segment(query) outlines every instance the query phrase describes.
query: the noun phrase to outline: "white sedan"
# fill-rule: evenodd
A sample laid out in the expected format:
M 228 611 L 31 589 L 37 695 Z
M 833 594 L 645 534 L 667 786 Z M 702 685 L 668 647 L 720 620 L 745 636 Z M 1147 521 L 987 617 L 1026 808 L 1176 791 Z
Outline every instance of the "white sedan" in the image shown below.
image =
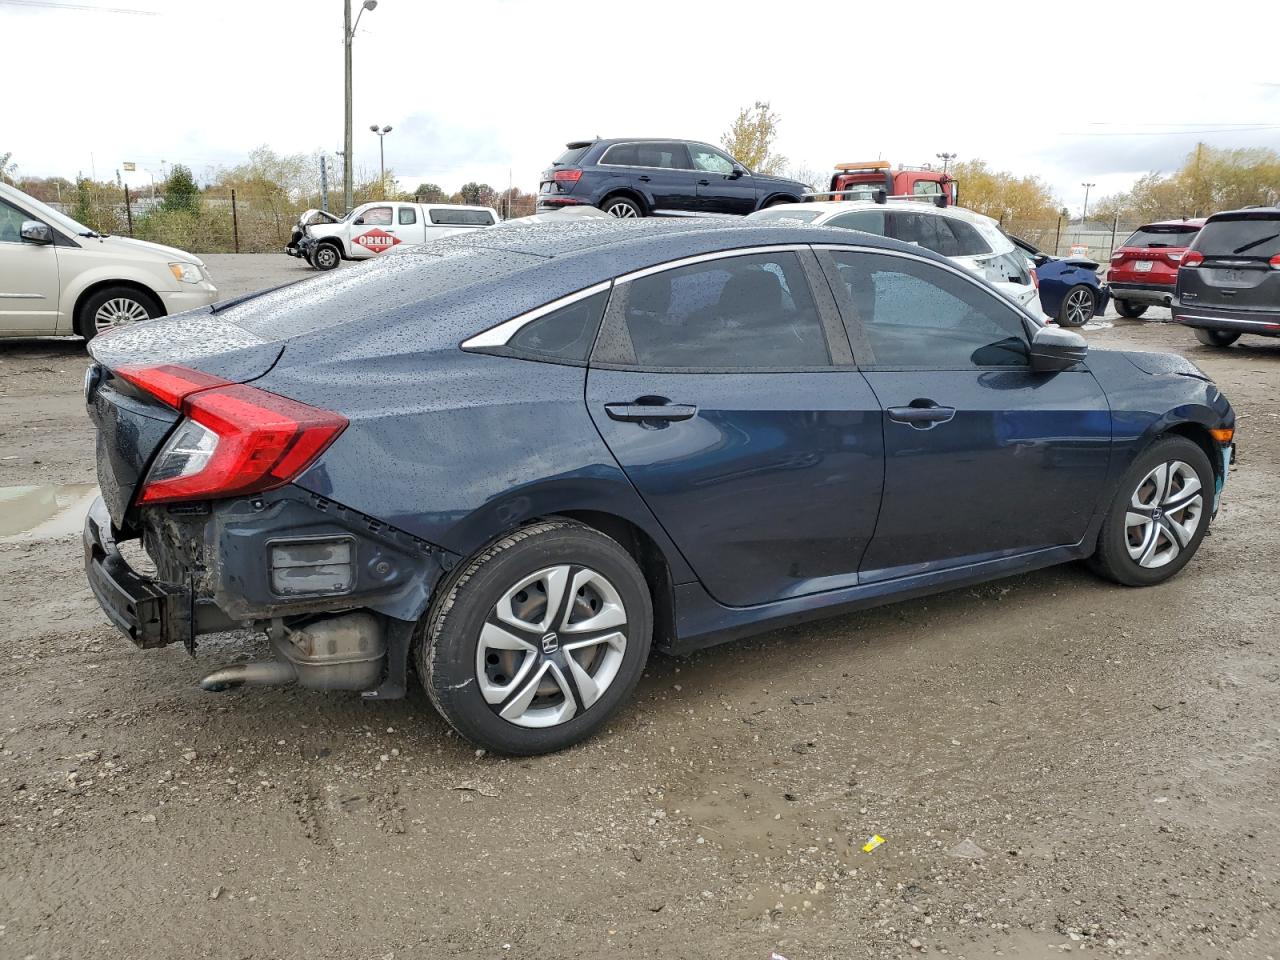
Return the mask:
M 845 201 L 837 200 L 776 205 L 749 215 L 748 219 L 769 220 L 789 219 L 811 224 L 847 228 L 896 239 L 934 251 L 982 277 L 1037 318 L 1043 317 L 1033 266 L 1022 251 L 1004 234 L 995 220 L 966 209 L 950 206 L 941 208 L 925 202 L 909 200 L 865 201 Z

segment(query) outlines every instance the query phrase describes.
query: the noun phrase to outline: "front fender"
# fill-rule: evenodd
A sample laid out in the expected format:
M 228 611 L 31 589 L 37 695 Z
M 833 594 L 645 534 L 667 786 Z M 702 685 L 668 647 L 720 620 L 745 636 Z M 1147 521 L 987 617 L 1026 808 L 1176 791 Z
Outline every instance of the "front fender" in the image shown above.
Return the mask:
M 159 293 L 179 292 L 179 283 L 170 276 L 167 284 L 157 270 L 150 269 L 124 261 L 116 261 L 77 270 L 62 294 L 58 326 L 58 334 L 70 334 L 74 332 L 74 318 L 81 299 L 90 288 L 109 283 L 133 284 L 142 287 L 160 301 Z M 169 269 L 164 265 L 165 273 Z

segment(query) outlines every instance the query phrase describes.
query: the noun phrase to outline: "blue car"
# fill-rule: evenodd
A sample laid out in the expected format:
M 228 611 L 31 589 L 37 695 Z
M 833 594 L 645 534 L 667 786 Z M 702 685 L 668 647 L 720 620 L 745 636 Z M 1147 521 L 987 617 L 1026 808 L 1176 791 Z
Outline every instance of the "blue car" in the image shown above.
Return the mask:
M 1164 582 L 1190 562 L 1207 531 L 1227 475 L 1235 415 L 1216 385 L 1179 356 L 1092 350 L 1074 332 L 1043 326 L 972 273 L 918 247 L 850 231 L 785 222 L 588 220 L 475 233 L 390 253 L 353 274 L 313 279 L 225 304 L 122 329 L 95 339 L 84 394 L 96 431 L 100 497 L 85 521 L 86 576 L 107 617 L 141 648 L 196 644 L 202 635 L 249 625 L 267 634 L 274 658 L 222 669 L 204 678 L 206 688 L 288 681 L 382 698 L 403 697 L 415 671 L 432 702 L 461 734 L 490 749 L 524 755 L 560 749 L 593 733 L 628 699 L 653 649 L 679 654 L 760 631 L 1087 557 L 1101 575 L 1134 587 Z M 119 545 L 140 539 L 155 572 L 133 568 Z
M 753 172 L 721 149 L 695 140 L 631 139 L 576 140 L 542 173 L 537 203 L 538 212 L 591 205 L 623 220 L 649 216 L 744 215 L 775 204 L 801 201 L 810 189 L 805 183 Z
M 1046 314 L 1062 327 L 1081 327 L 1091 319 L 1104 315 L 1110 300 L 1109 287 L 1098 278 L 1100 263 L 1085 257 L 1074 256 L 1064 258 L 1048 255 L 1029 242 L 1010 235 L 1010 240 L 1024 252 L 1035 268 L 1041 305 Z

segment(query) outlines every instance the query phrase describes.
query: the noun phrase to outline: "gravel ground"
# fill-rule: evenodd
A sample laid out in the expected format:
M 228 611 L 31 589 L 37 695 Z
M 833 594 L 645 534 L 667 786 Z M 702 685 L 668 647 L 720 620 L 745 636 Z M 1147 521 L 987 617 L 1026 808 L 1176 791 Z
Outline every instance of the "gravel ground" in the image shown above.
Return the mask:
M 1280 956 L 1277 598 L 1280 546 L 1272 504 L 1280 445 L 1280 342 L 1252 340 L 1215 352 L 1172 324 L 1112 319 L 1086 332 L 1094 345 L 1178 351 L 1216 377 L 1240 413 L 1240 456 L 1219 518 L 1195 561 L 1173 582 L 1143 591 L 1114 587 L 1072 565 L 758 637 L 682 660 L 655 657 L 633 703 L 593 741 L 550 758 L 510 760 L 480 754 L 451 734 L 418 690 L 401 703 L 282 688 L 205 695 L 195 685 L 207 671 L 264 647 L 246 634 L 203 643 L 194 661 L 179 649 L 139 652 L 107 626 L 84 582 L 75 523 L 0 539 L 0 958 L 164 957 L 293 958 L 760 958 L 1057 956 L 1078 950 L 1101 956 L 1234 958 Z M 54 483 L 65 502 L 84 496 L 93 481 L 93 437 L 79 397 L 85 354 L 78 341 L 0 341 L 0 486 Z M 310 273 L 282 256 L 208 256 L 213 276 L 227 296 Z

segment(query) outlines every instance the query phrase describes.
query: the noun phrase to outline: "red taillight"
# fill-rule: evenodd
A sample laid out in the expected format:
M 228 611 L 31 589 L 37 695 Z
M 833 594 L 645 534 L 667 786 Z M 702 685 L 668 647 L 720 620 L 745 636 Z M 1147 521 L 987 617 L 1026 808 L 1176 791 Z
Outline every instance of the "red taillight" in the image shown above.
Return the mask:
M 1272 269 L 1280 270 L 1280 253 L 1270 258 L 1269 264 Z
M 570 169 L 556 170 L 553 173 L 553 180 L 561 182 L 576 182 L 581 178 L 583 171 L 577 168 L 568 168 Z
M 180 409 L 185 398 L 197 392 L 220 386 L 229 385 L 230 381 L 198 371 L 174 365 L 160 365 L 148 367 L 122 366 L 114 371 L 116 375 L 174 408 Z
M 1200 253 L 1196 251 L 1187 251 L 1181 256 L 1180 265 L 1184 267 L 1199 267 L 1204 261 L 1204 256 Z
M 186 418 L 165 443 L 152 466 L 138 500 L 145 504 L 183 500 L 217 498 L 261 492 L 286 484 L 302 473 L 344 430 L 349 422 L 338 414 L 294 401 L 247 385 L 231 383 L 179 367 L 132 369 L 130 381 L 150 391 L 148 383 L 175 394 L 181 382 L 192 386 L 178 402 Z M 198 386 L 202 378 L 216 380 L 216 385 Z

